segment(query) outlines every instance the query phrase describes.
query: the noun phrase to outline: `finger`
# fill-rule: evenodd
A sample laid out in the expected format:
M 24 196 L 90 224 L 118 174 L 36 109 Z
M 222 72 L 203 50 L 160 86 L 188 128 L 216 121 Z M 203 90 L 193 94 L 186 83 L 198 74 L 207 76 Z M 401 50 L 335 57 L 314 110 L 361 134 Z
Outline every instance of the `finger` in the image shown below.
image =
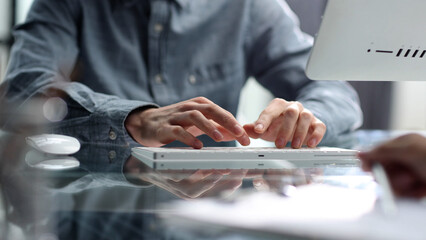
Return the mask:
M 250 145 L 250 140 L 247 134 L 242 135 L 241 137 L 237 137 L 236 139 L 242 146 L 246 146 Z
M 299 114 L 299 115 L 297 123 L 295 127 L 295 129 L 292 141 L 292 147 L 295 148 L 300 148 L 302 145 L 308 133 L 309 128 L 313 119 L 313 115 L 309 110 L 305 109 Z
M 237 137 L 239 137 L 246 133 L 242 127 L 231 113 L 222 108 L 208 99 L 203 97 L 197 97 L 184 102 L 178 106 L 180 112 L 190 111 L 193 110 L 197 110 L 201 112 L 206 118 L 213 120 L 227 129 Z
M 401 172 L 395 174 L 389 175 L 390 183 L 395 194 L 401 196 L 417 197 L 421 197 L 422 194 L 419 195 L 415 193 L 418 192 L 419 188 L 423 188 L 426 191 L 425 184 L 420 181 L 415 177 L 414 177 L 412 173 L 405 172 Z
M 285 115 L 280 115 L 279 117 L 272 121 L 271 125 L 269 127 L 266 131 L 262 136 L 261 138 L 268 141 L 277 141 L 278 136 L 280 136 L 280 129 L 283 127 L 284 123 L 286 120 L 284 116 Z M 285 142 L 284 145 L 285 147 Z
M 279 130 L 282 126 L 284 119 L 285 118 L 281 115 L 273 121 L 272 122 L 268 129 L 263 133 L 261 134 L 259 134 L 255 132 L 251 135 L 254 135 L 254 137 L 260 138 L 266 141 L 272 142 L 276 140 L 278 135 Z
M 205 97 L 200 96 L 189 100 L 187 101 L 195 102 L 201 104 L 214 104 L 214 102 L 213 102 L 207 98 Z
M 426 196 L 426 185 L 422 185 L 414 188 L 410 191 L 403 194 L 405 196 L 413 198 L 422 198 Z
M 209 119 L 211 119 L 217 123 L 225 128 L 237 137 L 241 137 L 242 135 L 246 134 L 245 131 L 232 114 L 219 106 L 215 104 L 200 104 L 195 107 L 201 112 Z
M 250 138 L 258 139 L 259 138 L 263 135 L 258 133 L 254 130 L 255 125 L 252 123 L 249 124 L 247 124 L 243 126 L 243 127 Z
M 277 117 L 279 118 L 274 119 L 266 131 L 261 136 L 262 139 L 268 141 L 275 141 L 275 145 L 279 148 L 284 148 L 289 140 L 292 138 L 294 130 L 297 120 L 297 118 L 288 117 L 288 115 L 284 113 Z M 291 109 L 290 112 L 292 111 Z
M 362 164 L 361 166 L 364 171 L 371 171 L 372 169 L 372 165 L 373 165 L 370 158 L 369 159 L 369 154 L 366 152 L 359 152 L 357 155 L 359 159 L 360 159 Z
M 219 131 L 223 134 L 224 138 L 223 141 L 227 141 L 236 140 L 243 146 L 247 146 L 250 144 L 250 140 L 248 135 L 246 134 L 241 135 L 243 136 L 237 137 L 230 132 L 225 128 L 221 126 L 218 126 Z
M 323 122 L 316 118 L 314 118 L 313 122 L 309 128 L 309 133 L 305 140 L 306 141 L 306 145 L 311 148 L 315 148 L 322 140 L 326 132 L 326 126 Z
M 269 127 L 273 120 L 279 117 L 287 107 L 289 103 L 283 99 L 276 98 L 264 109 L 255 123 L 255 129 L 254 127 L 255 132 L 259 133 L 260 134 L 264 133 Z
M 291 104 L 285 111 L 282 116 L 283 116 L 283 121 L 281 127 L 275 140 L 275 145 L 279 148 L 284 148 L 293 135 L 299 116 L 299 108 L 300 107 L 295 104 Z
M 389 177 L 390 182 L 392 187 L 395 189 L 407 189 L 416 182 L 416 178 L 414 177 L 412 173 L 404 171 L 400 171 L 402 172 L 395 173 L 390 176 Z
M 388 148 L 387 146 L 380 146 L 368 152 L 364 152 L 359 154 L 360 157 L 363 162 L 365 162 L 365 166 L 366 170 L 371 170 L 373 164 L 376 163 L 385 164 L 400 163 L 404 162 L 406 157 L 405 154 L 401 154 L 399 151 L 392 148 Z
M 202 113 L 196 110 L 191 110 L 183 113 L 175 114 L 177 116 L 170 120 L 170 124 L 175 125 L 186 126 L 184 127 L 190 126 L 194 126 L 196 127 L 204 133 L 206 134 L 214 140 L 218 142 L 223 140 L 224 136 L 222 134 L 211 121 L 206 118 Z
M 179 141 L 183 143 L 196 149 L 200 149 L 203 147 L 203 143 L 198 139 L 186 131 L 183 127 L 179 126 L 168 126 L 170 127 L 160 128 L 158 131 L 158 135 L 160 139 L 160 143 L 167 144 L 175 140 Z
M 407 151 L 405 143 L 406 142 L 403 136 L 391 140 L 380 145 L 368 152 L 363 153 L 363 156 L 370 159 L 378 159 L 382 160 L 387 159 L 403 159 L 407 158 L 408 154 L 406 154 L 411 152 Z

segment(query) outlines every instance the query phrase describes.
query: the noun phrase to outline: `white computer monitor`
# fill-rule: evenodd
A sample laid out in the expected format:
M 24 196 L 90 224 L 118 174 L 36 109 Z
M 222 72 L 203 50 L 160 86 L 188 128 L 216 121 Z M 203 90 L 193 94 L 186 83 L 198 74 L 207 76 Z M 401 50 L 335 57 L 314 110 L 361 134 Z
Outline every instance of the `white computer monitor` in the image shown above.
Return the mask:
M 426 0 L 329 0 L 323 18 L 306 70 L 307 77 L 314 80 L 341 80 L 364 81 L 426 81 Z

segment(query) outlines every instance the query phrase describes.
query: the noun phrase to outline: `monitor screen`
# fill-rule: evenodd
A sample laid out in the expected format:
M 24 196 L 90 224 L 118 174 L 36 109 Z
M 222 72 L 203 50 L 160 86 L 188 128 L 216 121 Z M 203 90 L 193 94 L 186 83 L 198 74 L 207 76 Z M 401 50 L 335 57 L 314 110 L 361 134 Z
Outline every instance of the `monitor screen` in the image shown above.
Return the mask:
M 341 80 L 364 81 L 426 81 L 426 32 L 423 26 L 426 21 L 426 0 L 329 0 L 324 15 L 306 70 L 308 77 L 314 80 Z

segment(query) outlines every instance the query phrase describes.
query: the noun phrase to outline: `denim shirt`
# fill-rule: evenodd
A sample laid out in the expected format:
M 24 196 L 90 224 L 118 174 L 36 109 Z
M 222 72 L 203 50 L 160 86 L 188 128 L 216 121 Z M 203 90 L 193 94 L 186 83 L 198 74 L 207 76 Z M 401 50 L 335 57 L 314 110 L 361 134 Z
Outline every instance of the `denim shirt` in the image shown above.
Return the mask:
M 199 96 L 204 96 L 236 115 L 240 92 L 248 77 L 253 77 L 277 97 L 290 101 L 299 101 L 328 126 L 323 143 L 329 145 L 337 143 L 341 137 L 360 126 L 362 116 L 355 91 L 346 82 L 312 81 L 306 77 L 304 70 L 312 44 L 312 38 L 300 31 L 297 18 L 284 1 L 275 0 L 151 0 L 148 5 L 145 0 L 35 0 L 24 24 L 16 27 L 14 32 L 15 40 L 3 89 L 7 89 L 6 98 L 9 103 L 21 103 L 35 95 L 51 96 L 53 89 L 60 90 L 66 94 L 69 111 L 67 118 L 54 126 L 52 131 L 72 135 L 84 142 L 127 144 L 132 141 L 124 126 L 125 119 L 132 110 L 142 107 L 167 105 Z M 216 144 L 212 139 L 204 138 L 205 145 Z

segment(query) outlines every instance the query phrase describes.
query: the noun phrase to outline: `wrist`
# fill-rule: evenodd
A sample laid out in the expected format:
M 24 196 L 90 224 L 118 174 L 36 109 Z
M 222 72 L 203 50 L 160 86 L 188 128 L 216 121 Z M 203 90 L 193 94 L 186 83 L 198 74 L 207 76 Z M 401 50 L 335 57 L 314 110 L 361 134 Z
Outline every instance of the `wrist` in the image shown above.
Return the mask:
M 143 106 L 145 107 L 140 107 L 133 110 L 128 114 L 124 122 L 124 125 L 127 132 L 130 137 L 137 142 L 141 142 L 139 138 L 140 138 L 140 130 L 144 124 L 143 125 L 144 118 L 145 120 L 144 114 L 148 111 L 156 108 L 152 106 Z

